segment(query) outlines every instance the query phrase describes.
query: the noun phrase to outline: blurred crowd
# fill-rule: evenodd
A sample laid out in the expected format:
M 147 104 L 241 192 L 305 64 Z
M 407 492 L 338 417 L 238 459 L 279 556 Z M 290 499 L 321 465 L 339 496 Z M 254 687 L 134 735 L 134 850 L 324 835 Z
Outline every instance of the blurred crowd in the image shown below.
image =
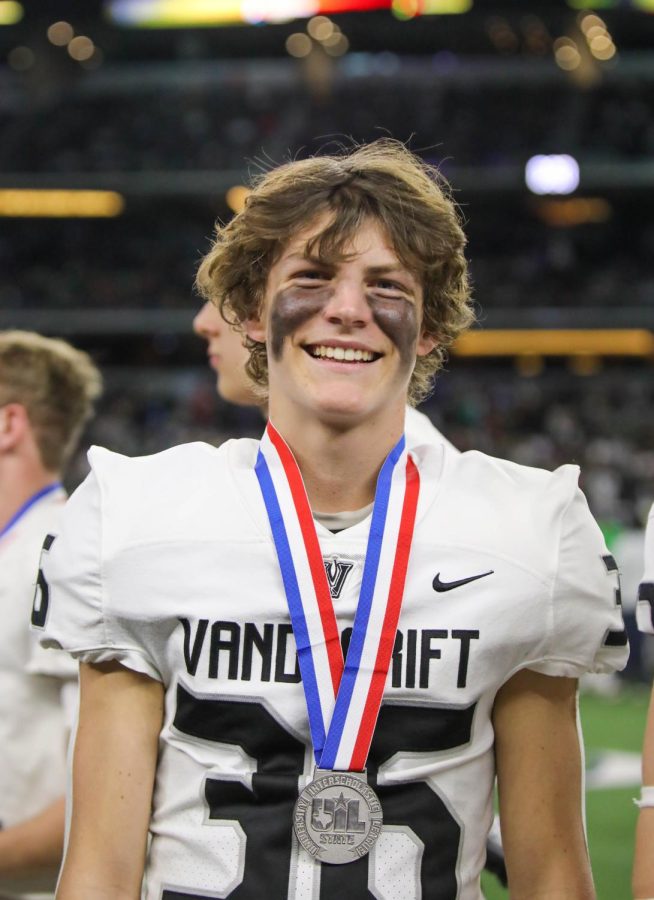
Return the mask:
M 243 170 L 243 159 L 269 158 L 277 160 L 313 151 L 335 138 L 349 136 L 368 141 L 384 133 L 406 140 L 413 136 L 433 162 L 454 160 L 457 166 L 519 164 L 535 153 L 579 152 L 589 161 L 647 159 L 654 152 L 653 89 L 648 82 L 599 83 L 593 90 L 573 91 L 564 76 L 538 84 L 529 79 L 511 85 L 486 83 L 482 92 L 479 77 L 452 81 L 450 68 L 463 66 L 453 57 L 448 68 L 440 59 L 408 64 L 384 55 L 371 72 L 358 73 L 358 56 L 344 61 L 337 77 L 327 68 L 298 79 L 287 66 L 274 69 L 271 79 L 228 76 L 192 86 L 172 88 L 146 82 L 97 94 L 71 91 L 49 97 L 28 114 L 7 104 L 0 113 L 3 141 L 0 150 L 0 169 L 9 172 L 122 172 L 186 170 Z

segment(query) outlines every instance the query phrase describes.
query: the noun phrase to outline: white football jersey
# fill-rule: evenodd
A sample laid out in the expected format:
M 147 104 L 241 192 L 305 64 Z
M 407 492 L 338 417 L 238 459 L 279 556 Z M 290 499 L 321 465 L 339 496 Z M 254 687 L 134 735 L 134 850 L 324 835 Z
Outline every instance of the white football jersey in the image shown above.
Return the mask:
M 650 634 L 654 634 L 654 504 L 650 510 L 645 535 L 644 558 L 644 570 L 642 580 L 639 586 L 636 613 L 638 627 L 640 631 Z
M 43 497 L 30 507 L 0 539 L 0 604 L 3 626 L 0 636 L 0 822 L 3 829 L 29 819 L 64 794 L 67 728 L 61 697 L 62 682 L 77 675 L 77 665 L 68 654 L 44 650 L 29 629 L 30 614 L 37 581 L 39 555 L 46 534 L 57 529 L 66 494 L 60 489 Z M 18 880 L 0 877 L 0 897 L 24 900 L 52 897 L 57 872 Z
M 573 677 L 588 671 L 609 672 L 625 664 L 627 649 L 614 571 L 600 532 L 577 485 L 577 468 L 566 465 L 552 474 L 473 453 L 455 454 L 432 442 L 413 451 L 422 482 L 403 605 L 381 710 L 367 765 L 368 777 L 383 802 L 383 831 L 369 857 L 344 866 L 319 865 L 297 846 L 290 822 L 299 787 L 314 769 L 307 714 L 286 600 L 266 513 L 254 469 L 258 443 L 240 439 L 216 449 L 204 444 L 185 445 L 148 458 L 129 459 L 95 447 L 90 454 L 92 472 L 68 503 L 61 532 L 42 559 L 49 597 L 38 609 L 44 646 L 63 648 L 85 661 L 115 660 L 164 683 L 166 696 L 144 889 L 146 900 L 234 898 L 241 900 L 324 900 L 339 897 L 385 900 L 479 900 L 494 781 L 492 706 L 498 688 L 520 668 Z M 344 646 L 348 642 L 357 604 L 370 518 L 336 534 L 316 525 Z
M 424 443 L 440 443 L 445 447 L 447 451 L 457 454 L 461 452 L 433 425 L 428 416 L 412 407 L 407 406 L 405 414 L 405 432 L 407 445 L 410 449 Z

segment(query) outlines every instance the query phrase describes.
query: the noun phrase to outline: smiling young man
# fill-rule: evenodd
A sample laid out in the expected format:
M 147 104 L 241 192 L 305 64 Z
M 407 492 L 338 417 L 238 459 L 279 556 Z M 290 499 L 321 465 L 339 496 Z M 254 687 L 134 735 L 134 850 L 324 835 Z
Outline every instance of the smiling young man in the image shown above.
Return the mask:
M 193 319 L 193 331 L 206 342 L 207 357 L 210 366 L 216 374 L 216 391 L 224 401 L 243 407 L 257 407 L 267 418 L 267 405 L 264 392 L 258 388 L 248 375 L 246 369 L 250 354 L 244 344 L 243 330 L 227 322 L 215 304 L 206 299 Z M 442 446 L 445 452 L 456 454 L 460 452 L 434 425 L 428 417 L 413 407 L 407 406 L 405 410 L 405 433 L 408 448 L 423 443 L 435 443 Z M 499 820 L 496 816 L 487 843 L 485 868 L 497 878 L 501 884 L 506 885 L 506 873 L 499 826 Z M 334 560 L 325 559 L 325 566 L 332 595 L 336 595 L 341 588 L 348 569 Z M 321 521 L 329 528 L 332 523 L 324 514 Z M 343 520 L 339 517 L 338 521 L 341 525 Z
M 58 895 L 61 900 L 194 900 L 205 898 L 260 900 L 478 898 L 497 771 L 511 894 L 515 898 L 591 898 L 593 893 L 583 827 L 575 678 L 584 671 L 609 671 L 625 662 L 626 648 L 614 569 L 570 466 L 551 474 L 474 454 L 448 454 L 436 442 L 416 443 L 408 454 L 403 433 L 407 399 L 419 400 L 452 341 L 471 321 L 463 236 L 455 209 L 436 174 L 395 142 L 380 142 L 337 158 L 315 158 L 282 166 L 260 179 L 243 212 L 222 228 L 197 277 L 202 290 L 242 323 L 250 353 L 248 372 L 268 393 L 270 420 L 261 442 L 233 441 L 216 450 L 198 443 L 134 461 L 97 449 L 91 452 L 92 473 L 69 503 L 62 532 L 43 557 L 44 578 L 50 590 L 42 637 L 46 646 L 63 647 L 82 660 L 80 722 L 75 750 L 72 830 Z

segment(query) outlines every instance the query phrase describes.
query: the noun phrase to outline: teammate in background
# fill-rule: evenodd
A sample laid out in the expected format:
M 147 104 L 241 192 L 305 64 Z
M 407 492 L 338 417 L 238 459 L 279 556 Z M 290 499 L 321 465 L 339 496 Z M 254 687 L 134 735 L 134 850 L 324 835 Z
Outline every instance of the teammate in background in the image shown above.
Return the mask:
M 0 607 L 3 625 L 0 634 L 0 896 L 5 900 L 41 900 L 52 896 L 63 850 L 65 765 L 68 718 L 65 707 L 74 708 L 77 702 L 77 666 L 67 654 L 43 651 L 28 630 L 41 548 L 46 534 L 56 530 L 66 496 L 61 483 L 62 474 L 100 390 L 101 378 L 88 356 L 60 340 L 49 339 L 27 331 L 0 332 Z
M 641 796 L 637 803 L 640 808 L 637 825 L 632 885 L 635 900 L 651 900 L 654 896 L 654 688 L 653 690 L 645 729 L 642 759 L 642 781 Z M 654 505 L 649 514 L 645 535 L 644 568 L 643 577 L 638 591 L 637 620 L 639 630 L 648 634 L 654 634 Z
M 214 304 L 206 300 L 193 320 L 193 331 L 206 341 L 209 364 L 216 374 L 216 391 L 225 401 L 239 406 L 264 408 L 266 404 L 265 394 L 257 393 L 253 383 L 246 373 L 246 365 L 250 355 L 243 342 L 243 334 L 228 324 Z
M 569 465 L 552 474 L 472 453 L 453 455 L 432 441 L 405 451 L 405 403 L 420 400 L 451 343 L 471 322 L 463 230 L 438 176 L 395 142 L 381 141 L 338 158 L 320 157 L 288 164 L 263 176 L 240 214 L 221 230 L 197 277 L 205 293 L 236 316 L 247 335 L 249 376 L 268 390 L 269 422 L 262 441 L 230 441 L 218 449 L 196 443 L 134 461 L 98 448 L 91 453 L 92 473 L 67 505 L 60 534 L 42 558 L 50 602 L 41 627 L 43 645 L 67 649 L 82 661 L 80 721 L 75 747 L 72 826 L 58 900 L 186 900 L 203 897 L 282 900 L 326 897 L 478 900 L 496 770 L 510 887 L 513 898 L 584 900 L 594 895 L 583 828 L 576 685 L 581 672 L 610 671 L 625 663 L 627 647 L 616 591 L 617 573 Z

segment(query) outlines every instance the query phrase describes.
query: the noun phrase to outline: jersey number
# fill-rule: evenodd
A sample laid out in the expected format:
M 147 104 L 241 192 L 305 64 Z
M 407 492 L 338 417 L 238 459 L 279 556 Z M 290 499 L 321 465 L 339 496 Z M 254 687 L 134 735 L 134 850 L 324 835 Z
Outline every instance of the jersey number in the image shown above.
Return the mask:
M 49 551 L 55 539 L 55 535 L 47 534 L 42 547 L 41 556 L 31 616 L 31 622 L 34 627 L 43 628 L 46 622 L 49 605 L 49 587 L 46 581 L 43 573 L 42 564 L 43 555 Z
M 192 738 L 236 745 L 257 763 L 250 789 L 240 782 L 208 777 L 204 785 L 209 822 L 237 821 L 246 837 L 242 881 L 229 892 L 212 895 L 237 900 L 287 900 L 294 842 L 292 838 L 292 815 L 305 758 L 305 745 L 286 730 L 261 703 L 199 698 L 178 684 L 174 728 Z M 424 849 L 416 877 L 421 885 L 414 885 L 413 896 L 449 900 L 457 894 L 456 868 L 461 830 L 440 797 L 423 781 L 397 786 L 376 784 L 378 769 L 393 756 L 402 752 L 427 754 L 457 747 L 470 741 L 474 705 L 463 709 L 442 709 L 388 704 L 382 707 L 368 760 L 368 779 L 382 801 L 385 828 L 411 834 Z M 369 857 L 343 866 L 322 865 L 320 897 L 380 898 L 385 894 L 368 892 L 375 873 L 369 872 Z M 163 891 L 162 900 L 208 900 L 212 885 L 196 886 L 203 894 L 168 889 Z

